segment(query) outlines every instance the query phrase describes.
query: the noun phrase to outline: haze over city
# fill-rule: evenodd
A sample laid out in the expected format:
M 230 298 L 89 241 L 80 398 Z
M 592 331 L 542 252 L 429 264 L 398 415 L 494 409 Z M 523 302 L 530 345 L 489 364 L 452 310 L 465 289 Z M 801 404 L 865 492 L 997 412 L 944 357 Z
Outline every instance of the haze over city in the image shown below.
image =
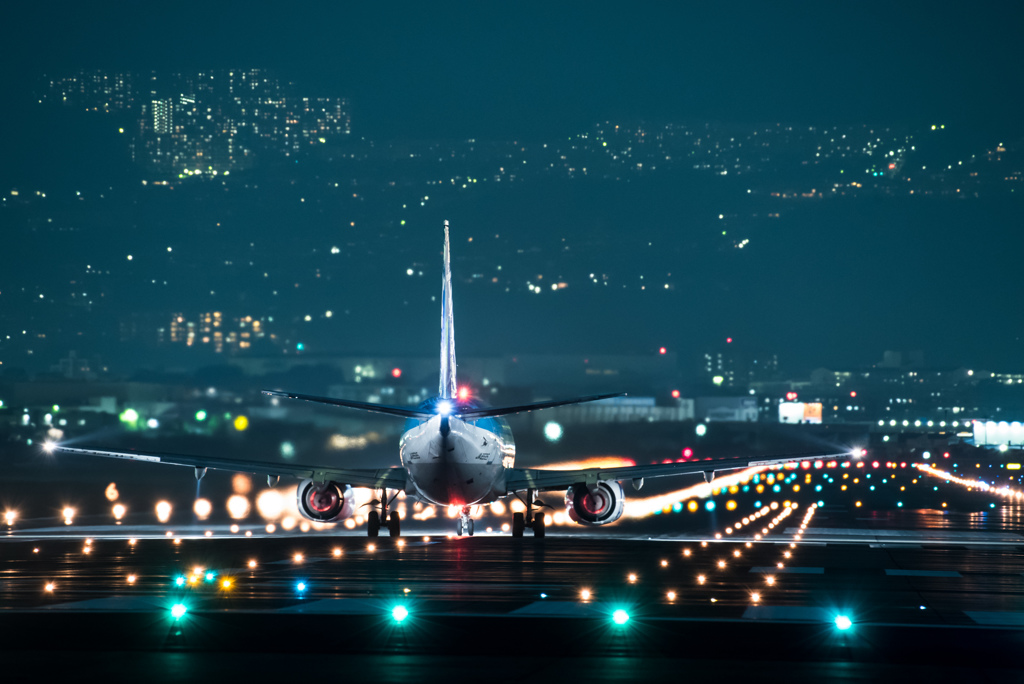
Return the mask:
M 314 7 L 266 24 L 267 5 L 221 6 L 201 12 L 181 6 L 158 19 L 126 6 L 68 13 L 23 8 L 6 27 L 3 196 L 5 223 L 20 248 L 4 252 L 4 368 L 45 369 L 70 352 L 111 357 L 96 363 L 128 372 L 137 365 L 201 366 L 211 359 L 171 354 L 172 327 L 216 313 L 235 326 L 258 321 L 277 344 L 248 352 L 383 353 L 425 356 L 433 342 L 408 335 L 434 317 L 438 225 L 451 219 L 463 349 L 476 356 L 525 352 L 646 354 L 664 345 L 678 354 L 685 378 L 708 350 L 732 336 L 751 353 L 778 355 L 782 368 L 803 374 L 816 367 L 869 367 L 887 350 L 922 353 L 925 365 L 1017 370 L 1023 323 L 1004 309 L 1019 291 L 1012 255 L 1019 251 L 1020 127 L 1004 95 L 1020 84 L 1004 34 L 1012 24 L 996 4 L 949 17 L 924 4 L 860 13 L 796 3 L 771 6 L 732 4 L 718 9 L 646 6 L 637 12 L 599 5 L 431 8 L 395 5 L 387 9 Z M 486 323 L 500 310 L 501 336 Z M 125 341 L 140 354 L 109 351 Z

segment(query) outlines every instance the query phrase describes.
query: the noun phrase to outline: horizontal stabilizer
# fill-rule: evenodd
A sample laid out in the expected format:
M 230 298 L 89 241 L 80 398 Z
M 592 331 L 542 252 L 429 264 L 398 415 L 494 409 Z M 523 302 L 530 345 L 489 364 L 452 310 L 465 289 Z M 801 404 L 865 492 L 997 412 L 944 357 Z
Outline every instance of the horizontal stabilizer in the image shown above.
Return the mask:
M 281 397 L 350 408 L 372 412 L 409 418 L 420 419 L 434 417 L 435 413 L 431 411 L 424 411 L 415 409 L 339 399 L 273 390 L 262 390 L 262 393 L 270 396 Z
M 457 416 L 465 420 L 473 420 L 481 418 L 507 415 L 562 406 L 589 402 L 618 397 L 626 396 L 626 393 L 615 393 L 613 394 L 594 395 L 565 400 L 559 400 L 508 407 L 469 409 L 457 411 Z

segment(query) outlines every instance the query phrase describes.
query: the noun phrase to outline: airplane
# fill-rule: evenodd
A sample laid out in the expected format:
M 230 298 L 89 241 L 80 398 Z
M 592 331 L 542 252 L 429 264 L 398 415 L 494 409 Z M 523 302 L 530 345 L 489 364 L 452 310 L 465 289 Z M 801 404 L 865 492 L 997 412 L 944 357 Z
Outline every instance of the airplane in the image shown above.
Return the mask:
M 506 407 L 488 407 L 457 390 L 449 232 L 447 219 L 444 228 L 439 394 L 415 407 L 399 407 L 273 390 L 262 390 L 268 396 L 307 401 L 405 418 L 407 422 L 399 443 L 400 466 L 380 469 L 352 469 L 323 464 L 302 465 L 156 452 L 119 451 L 46 443 L 46 451 L 194 467 L 197 480 L 202 478 L 209 468 L 267 475 L 268 485 L 275 486 L 282 476 L 298 479 L 297 508 L 309 520 L 326 523 L 339 523 L 355 514 L 354 486 L 380 491 L 367 516 L 367 536 L 377 537 L 383 525 L 394 538 L 402 535 L 399 514 L 388 510 L 400 492 L 430 504 L 460 508 L 455 533 L 471 537 L 475 530 L 470 508 L 513 495 L 525 505 L 525 512 L 513 512 L 511 536 L 522 537 L 528 527 L 537 538 L 545 537 L 545 514 L 533 508 L 547 506 L 536 498 L 539 493 L 565 489 L 564 502 L 569 519 L 586 526 L 608 525 L 622 517 L 625 505 L 624 480 L 639 490 L 645 478 L 701 473 L 709 483 L 717 471 L 789 463 L 813 458 L 862 457 L 863 450 L 838 454 L 797 454 L 766 458 L 721 458 L 687 462 L 560 471 L 514 468 L 515 446 L 506 415 L 620 397 L 625 393 L 604 394 Z

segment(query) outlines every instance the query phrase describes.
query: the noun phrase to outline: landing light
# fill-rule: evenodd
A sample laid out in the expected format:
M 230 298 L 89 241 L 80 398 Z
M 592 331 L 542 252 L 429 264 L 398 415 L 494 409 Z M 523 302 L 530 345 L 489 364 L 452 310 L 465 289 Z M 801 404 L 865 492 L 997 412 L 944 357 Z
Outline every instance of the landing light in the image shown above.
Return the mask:
M 438 403 L 437 410 L 440 415 L 449 415 L 452 409 L 452 404 L 448 401 L 443 401 Z
M 187 610 L 186 605 L 178 603 L 174 605 L 171 610 L 171 614 L 175 619 L 179 619 L 184 616 Z
M 834 622 L 837 628 L 842 631 L 846 631 L 852 627 L 852 621 L 848 616 L 844 615 L 839 615 L 835 618 Z
M 306 591 L 307 585 L 303 582 L 299 582 L 296 586 L 297 591 L 302 592 Z
M 408 616 L 408 611 L 403 605 L 397 605 L 391 612 L 392 616 L 395 621 L 400 623 L 405 620 Z
M 57 445 L 55 441 L 46 441 L 43 445 L 43 450 L 47 453 L 53 453 Z
M 630 617 L 628 613 L 624 610 L 620 609 L 613 612 L 612 618 L 615 624 L 619 625 L 623 625 L 629 621 Z

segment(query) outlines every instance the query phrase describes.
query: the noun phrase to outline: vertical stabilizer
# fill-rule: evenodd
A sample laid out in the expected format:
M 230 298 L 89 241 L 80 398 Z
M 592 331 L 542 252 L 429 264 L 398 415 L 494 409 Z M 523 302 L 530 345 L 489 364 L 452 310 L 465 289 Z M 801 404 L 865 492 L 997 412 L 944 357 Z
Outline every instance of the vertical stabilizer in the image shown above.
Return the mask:
M 444 246 L 444 268 L 442 290 L 442 302 L 440 366 L 439 397 L 448 399 L 457 397 L 455 348 L 454 337 L 453 312 L 448 221 L 445 219 L 444 228 L 445 233 Z

